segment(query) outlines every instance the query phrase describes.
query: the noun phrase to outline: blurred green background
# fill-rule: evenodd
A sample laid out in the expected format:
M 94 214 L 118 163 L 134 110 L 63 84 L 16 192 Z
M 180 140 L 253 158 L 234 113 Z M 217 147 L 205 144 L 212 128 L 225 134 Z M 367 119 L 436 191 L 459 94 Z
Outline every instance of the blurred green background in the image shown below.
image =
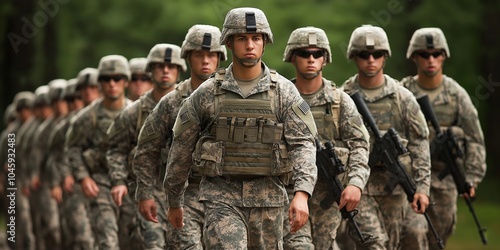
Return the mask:
M 480 187 L 476 207 L 479 218 L 489 229 L 490 249 L 500 249 L 500 242 L 493 239 L 499 236 L 498 215 L 500 200 L 496 193 L 500 186 L 495 180 L 500 174 L 500 169 L 494 167 L 500 159 L 500 117 L 495 112 L 500 106 L 500 13 L 500 1 L 492 0 L 471 1 L 467 0 L 445 1 L 415 0 L 311 0 L 307 1 L 291 0 L 257 1 L 231 0 L 194 0 L 172 1 L 160 0 L 138 1 L 108 0 L 98 1 L 54 0 L 5 0 L 0 3 L 0 34 L 5 38 L 0 41 L 0 115 L 18 91 L 33 90 L 55 78 L 73 78 L 84 67 L 96 67 L 100 58 L 109 54 L 121 54 L 128 58 L 145 56 L 156 43 L 168 43 L 181 44 L 188 29 L 195 24 L 211 24 L 221 28 L 226 12 L 235 7 L 253 6 L 262 9 L 266 14 L 274 34 L 274 44 L 267 46 L 264 57 L 266 63 L 286 77 L 293 77 L 294 69 L 282 61 L 284 49 L 289 35 L 297 27 L 314 26 L 324 29 L 329 37 L 334 61 L 325 67 L 324 76 L 340 85 L 357 71 L 355 65 L 345 58 L 345 54 L 350 35 L 355 28 L 363 24 L 372 24 L 384 28 L 388 35 L 393 55 L 387 62 L 385 72 L 398 80 L 416 72 L 413 63 L 405 58 L 408 42 L 415 29 L 423 27 L 439 27 L 445 32 L 451 52 L 451 58 L 445 61 L 444 72 L 455 79 L 466 88 L 478 110 L 486 140 L 489 166 L 486 179 Z M 461 211 L 457 231 L 448 249 L 478 249 L 481 245 L 472 218 L 465 207 L 460 207 Z

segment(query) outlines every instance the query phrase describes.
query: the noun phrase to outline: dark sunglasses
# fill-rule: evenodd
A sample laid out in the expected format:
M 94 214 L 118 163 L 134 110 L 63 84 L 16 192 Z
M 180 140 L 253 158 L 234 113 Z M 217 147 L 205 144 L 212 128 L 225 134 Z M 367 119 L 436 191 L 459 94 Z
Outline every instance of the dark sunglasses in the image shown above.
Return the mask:
M 372 55 L 374 59 L 377 59 L 385 55 L 386 53 L 386 52 L 382 50 L 378 50 L 376 51 L 370 52 L 366 51 L 362 51 L 357 53 L 357 57 L 358 57 L 365 60 L 369 59 L 370 55 Z
M 98 81 L 109 82 L 112 80 L 116 82 L 117 82 L 123 79 L 126 79 L 126 77 L 122 75 L 106 76 L 107 75 L 103 76 L 99 76 Z
M 321 57 L 325 56 L 325 51 L 323 50 L 310 51 L 304 50 L 296 50 L 295 53 L 295 55 L 303 58 L 308 58 L 312 55 L 315 59 L 317 59 Z
M 435 58 L 436 58 L 442 55 L 443 53 L 442 51 L 439 51 L 435 52 L 431 52 L 433 53 L 425 52 L 416 52 L 414 53 L 421 57 L 425 59 L 429 59 L 430 57 L 431 56 Z
M 136 76 L 137 75 L 132 75 L 131 80 L 132 81 L 139 81 L 137 80 L 146 81 L 150 81 L 150 77 L 146 76 L 148 75 Z

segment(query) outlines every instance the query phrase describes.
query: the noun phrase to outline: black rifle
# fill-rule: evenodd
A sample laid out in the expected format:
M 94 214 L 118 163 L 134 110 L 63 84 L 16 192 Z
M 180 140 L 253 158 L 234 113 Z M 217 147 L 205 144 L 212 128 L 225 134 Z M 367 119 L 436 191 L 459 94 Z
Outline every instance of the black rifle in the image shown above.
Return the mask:
M 391 194 L 397 184 L 401 185 L 407 197 L 408 202 L 412 203 L 416 190 L 415 185 L 406 172 L 405 168 L 401 164 L 397 157 L 406 153 L 407 153 L 407 149 L 403 146 L 395 129 L 391 127 L 384 136 L 382 136 L 370 112 L 361 96 L 357 91 L 351 97 L 356 105 L 359 112 L 362 116 L 365 123 L 369 126 L 375 137 L 375 144 L 373 150 L 369 155 L 376 157 L 372 162 L 381 161 L 390 173 L 394 176 L 384 189 Z M 444 249 L 443 241 L 437 233 L 427 213 L 425 211 L 423 214 L 435 237 L 437 243 L 440 249 Z M 420 202 L 416 203 L 420 208 Z
M 456 159 L 463 156 L 462 152 L 451 129 L 447 129 L 444 133 L 441 129 L 427 95 L 417 97 L 417 100 L 425 117 L 430 122 L 436 133 L 436 135 L 432 143 L 432 149 L 434 154 L 439 156 L 439 160 L 444 162 L 447 168 L 439 174 L 439 179 L 443 179 L 446 175 L 451 174 L 456 186 L 458 193 L 462 195 L 473 217 L 476 224 L 483 244 L 487 245 L 487 240 L 485 235 L 486 229 L 482 228 L 472 205 L 472 201 L 470 197 L 470 193 L 471 185 L 466 181 L 465 177 L 456 161 Z M 463 194 L 469 194 L 467 196 Z
M 318 139 L 316 139 L 317 153 L 316 163 L 319 172 L 318 174 L 324 181 L 327 185 L 330 192 L 326 196 L 320 203 L 321 207 L 326 210 L 332 206 L 334 202 L 340 203 L 341 194 L 344 188 L 337 176 L 345 171 L 343 164 L 337 156 L 334 150 L 333 142 L 326 142 L 324 148 Z M 340 211 L 343 219 L 348 219 L 356 232 L 361 242 L 361 243 L 368 244 L 368 242 L 371 237 L 370 235 L 364 235 L 360 230 L 357 224 L 354 220 L 354 216 L 359 212 L 357 210 L 347 211 L 345 205 Z

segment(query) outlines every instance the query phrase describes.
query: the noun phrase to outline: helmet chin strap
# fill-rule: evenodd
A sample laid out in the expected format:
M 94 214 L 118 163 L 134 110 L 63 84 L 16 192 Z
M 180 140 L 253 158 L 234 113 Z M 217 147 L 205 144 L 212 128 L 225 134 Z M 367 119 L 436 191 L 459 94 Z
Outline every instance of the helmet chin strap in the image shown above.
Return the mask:
M 263 47 L 263 51 L 261 56 L 259 58 L 255 59 L 243 59 L 236 56 L 233 46 L 231 46 L 231 50 L 236 59 L 240 65 L 250 68 L 253 67 L 259 63 L 265 51 L 265 46 Z
M 321 69 L 313 73 L 303 73 L 299 72 L 299 73 L 304 79 L 311 80 L 319 76 L 322 70 L 322 67 Z
M 376 76 L 379 72 L 383 70 L 385 66 L 386 61 L 385 58 L 383 64 L 381 68 L 375 72 L 372 73 L 370 72 L 361 71 L 361 73 L 367 77 L 372 77 Z

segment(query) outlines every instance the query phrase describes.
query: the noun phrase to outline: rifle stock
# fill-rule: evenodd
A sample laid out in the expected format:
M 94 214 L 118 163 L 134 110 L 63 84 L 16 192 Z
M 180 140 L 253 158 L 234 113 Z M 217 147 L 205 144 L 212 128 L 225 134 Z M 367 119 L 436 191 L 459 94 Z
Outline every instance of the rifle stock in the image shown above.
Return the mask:
M 486 229 L 481 226 L 474 209 L 472 205 L 472 201 L 470 197 L 470 193 L 471 185 L 466 181 L 465 177 L 455 159 L 463 156 L 455 137 L 451 129 L 449 129 L 445 132 L 441 131 L 437 118 L 432 107 L 428 95 L 418 96 L 417 100 L 425 117 L 429 121 L 436 132 L 435 138 L 433 142 L 434 150 L 440 155 L 440 159 L 446 164 L 447 169 L 438 175 L 440 179 L 444 178 L 447 174 L 451 174 L 459 194 L 463 196 L 470 211 L 473 217 L 481 238 L 482 243 L 485 245 L 488 243 L 485 235 Z
M 369 110 L 361 96 L 357 91 L 351 97 L 357 107 L 358 111 L 362 116 L 364 121 L 370 128 L 375 137 L 375 144 L 373 150 L 370 154 L 376 154 L 378 160 L 382 161 L 387 169 L 394 177 L 386 186 L 386 191 L 392 192 L 396 185 L 399 184 L 403 189 L 407 197 L 408 202 L 412 203 L 416 192 L 416 187 L 412 180 L 407 174 L 405 169 L 398 160 L 398 156 L 407 153 L 407 149 L 403 146 L 395 129 L 391 127 L 384 136 L 382 136 Z M 437 233 L 427 213 L 425 211 L 423 214 L 435 237 L 437 243 L 440 249 L 444 249 L 444 243 Z M 417 203 L 419 207 L 421 205 Z

